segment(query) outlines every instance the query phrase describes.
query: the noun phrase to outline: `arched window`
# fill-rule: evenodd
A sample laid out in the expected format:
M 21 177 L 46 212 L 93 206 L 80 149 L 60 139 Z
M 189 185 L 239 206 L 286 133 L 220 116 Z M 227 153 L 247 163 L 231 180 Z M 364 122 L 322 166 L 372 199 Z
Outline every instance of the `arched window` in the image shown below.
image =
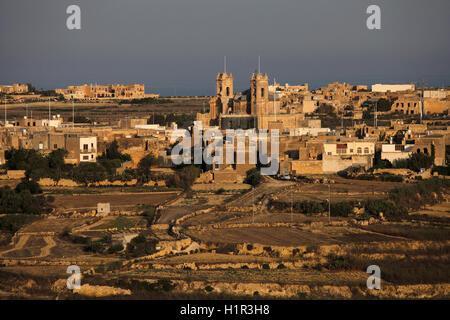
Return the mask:
M 362 153 L 362 148 L 360 147 L 357 148 L 357 153 L 360 154 Z
M 364 153 L 367 154 L 369 153 L 369 148 L 367 147 L 364 148 Z
M 229 96 L 230 94 L 230 89 L 228 86 L 226 89 L 226 95 Z
M 263 99 L 264 95 L 264 88 L 261 88 L 261 96 Z

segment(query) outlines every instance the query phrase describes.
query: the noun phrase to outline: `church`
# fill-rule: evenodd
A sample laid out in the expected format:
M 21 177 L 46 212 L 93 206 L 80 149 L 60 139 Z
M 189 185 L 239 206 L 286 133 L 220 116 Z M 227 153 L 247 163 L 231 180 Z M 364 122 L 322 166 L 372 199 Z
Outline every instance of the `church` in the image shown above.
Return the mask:
M 250 82 L 250 89 L 243 92 L 234 93 L 233 88 L 233 75 L 224 71 L 224 73 L 219 73 L 216 78 L 216 96 L 210 99 L 209 104 L 209 113 L 198 113 L 196 119 L 202 123 L 203 127 L 216 126 L 223 130 L 228 129 L 263 129 L 268 130 L 277 129 L 281 132 L 284 129 L 290 129 L 302 127 L 320 127 L 320 120 L 305 119 L 304 113 L 298 112 L 296 108 L 284 105 L 282 107 L 274 92 L 269 95 L 269 87 L 268 76 L 259 72 L 252 74 Z

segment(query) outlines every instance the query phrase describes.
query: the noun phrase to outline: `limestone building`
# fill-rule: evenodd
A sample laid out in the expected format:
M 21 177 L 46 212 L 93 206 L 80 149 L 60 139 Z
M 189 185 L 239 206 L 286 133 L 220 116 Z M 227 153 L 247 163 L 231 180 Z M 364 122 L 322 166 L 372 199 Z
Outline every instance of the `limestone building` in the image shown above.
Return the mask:
M 209 113 L 197 113 L 197 121 L 201 122 L 204 127 L 214 126 L 218 126 L 222 129 L 248 129 L 252 128 L 261 129 L 277 129 L 281 130 L 293 128 L 306 127 L 320 127 L 320 120 L 311 121 L 293 105 L 286 105 L 282 110 L 280 101 L 275 93 L 269 94 L 268 74 L 256 73 L 252 74 L 250 81 L 250 89 L 240 93 L 233 93 L 233 75 L 225 72 L 217 74 L 216 81 L 216 96 L 210 99 L 209 105 L 210 105 Z M 315 108 L 311 105 L 308 110 Z

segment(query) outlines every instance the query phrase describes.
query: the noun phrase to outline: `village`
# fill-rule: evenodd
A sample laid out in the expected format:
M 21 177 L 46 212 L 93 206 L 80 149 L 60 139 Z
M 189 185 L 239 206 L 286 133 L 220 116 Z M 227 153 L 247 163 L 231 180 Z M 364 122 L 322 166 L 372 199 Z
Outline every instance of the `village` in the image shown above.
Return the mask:
M 5 118 L 0 121 L 0 196 L 0 271 L 8 275 L 8 280 L 0 285 L 0 295 L 30 298 L 36 291 L 43 297 L 71 298 L 75 294 L 87 297 L 134 296 L 148 298 L 176 296 L 299 298 L 436 298 L 448 296 L 448 202 L 449 124 L 450 88 L 417 88 L 412 84 L 376 84 L 372 86 L 337 83 L 314 89 L 307 85 L 269 84 L 268 75 L 259 72 L 252 74 L 248 90 L 238 92 L 233 89 L 233 75 L 225 71 L 216 75 L 216 95 L 211 97 L 161 97 L 157 94 L 146 94 L 144 85 L 82 85 L 40 92 L 30 85 L 0 86 Z M 367 267 L 376 264 L 384 271 L 383 290 L 366 289 Z M 82 273 L 81 286 L 69 292 L 66 287 L 66 268 L 71 265 L 79 266 Z M 400 271 L 412 261 L 417 261 L 416 280 Z

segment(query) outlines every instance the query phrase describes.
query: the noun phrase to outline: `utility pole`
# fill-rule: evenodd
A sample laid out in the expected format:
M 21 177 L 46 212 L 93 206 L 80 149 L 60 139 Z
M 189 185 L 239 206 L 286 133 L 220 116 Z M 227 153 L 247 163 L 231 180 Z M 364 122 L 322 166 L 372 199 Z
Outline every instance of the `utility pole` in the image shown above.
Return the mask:
M 51 114 L 50 99 L 50 97 L 48 101 L 49 105 L 49 110 L 48 121 L 49 119 L 48 126 L 50 127 Z
M 331 223 L 331 185 L 332 184 L 328 183 L 329 193 L 329 201 L 328 199 L 329 207 L 328 205 L 329 213 L 328 215 L 329 219 L 329 223 Z
M 74 133 L 74 101 L 72 98 L 72 130 Z
M 254 192 L 255 188 L 253 186 L 252 188 L 252 224 L 254 224 L 255 208 L 255 196 Z
M 378 99 L 375 104 L 374 120 L 374 127 L 377 128 L 377 113 L 378 103 Z
M 291 214 L 290 212 L 291 224 L 293 221 L 293 192 L 291 192 Z
M 422 79 L 422 84 L 421 101 L 420 118 L 420 124 L 422 124 L 424 109 L 424 82 Z

